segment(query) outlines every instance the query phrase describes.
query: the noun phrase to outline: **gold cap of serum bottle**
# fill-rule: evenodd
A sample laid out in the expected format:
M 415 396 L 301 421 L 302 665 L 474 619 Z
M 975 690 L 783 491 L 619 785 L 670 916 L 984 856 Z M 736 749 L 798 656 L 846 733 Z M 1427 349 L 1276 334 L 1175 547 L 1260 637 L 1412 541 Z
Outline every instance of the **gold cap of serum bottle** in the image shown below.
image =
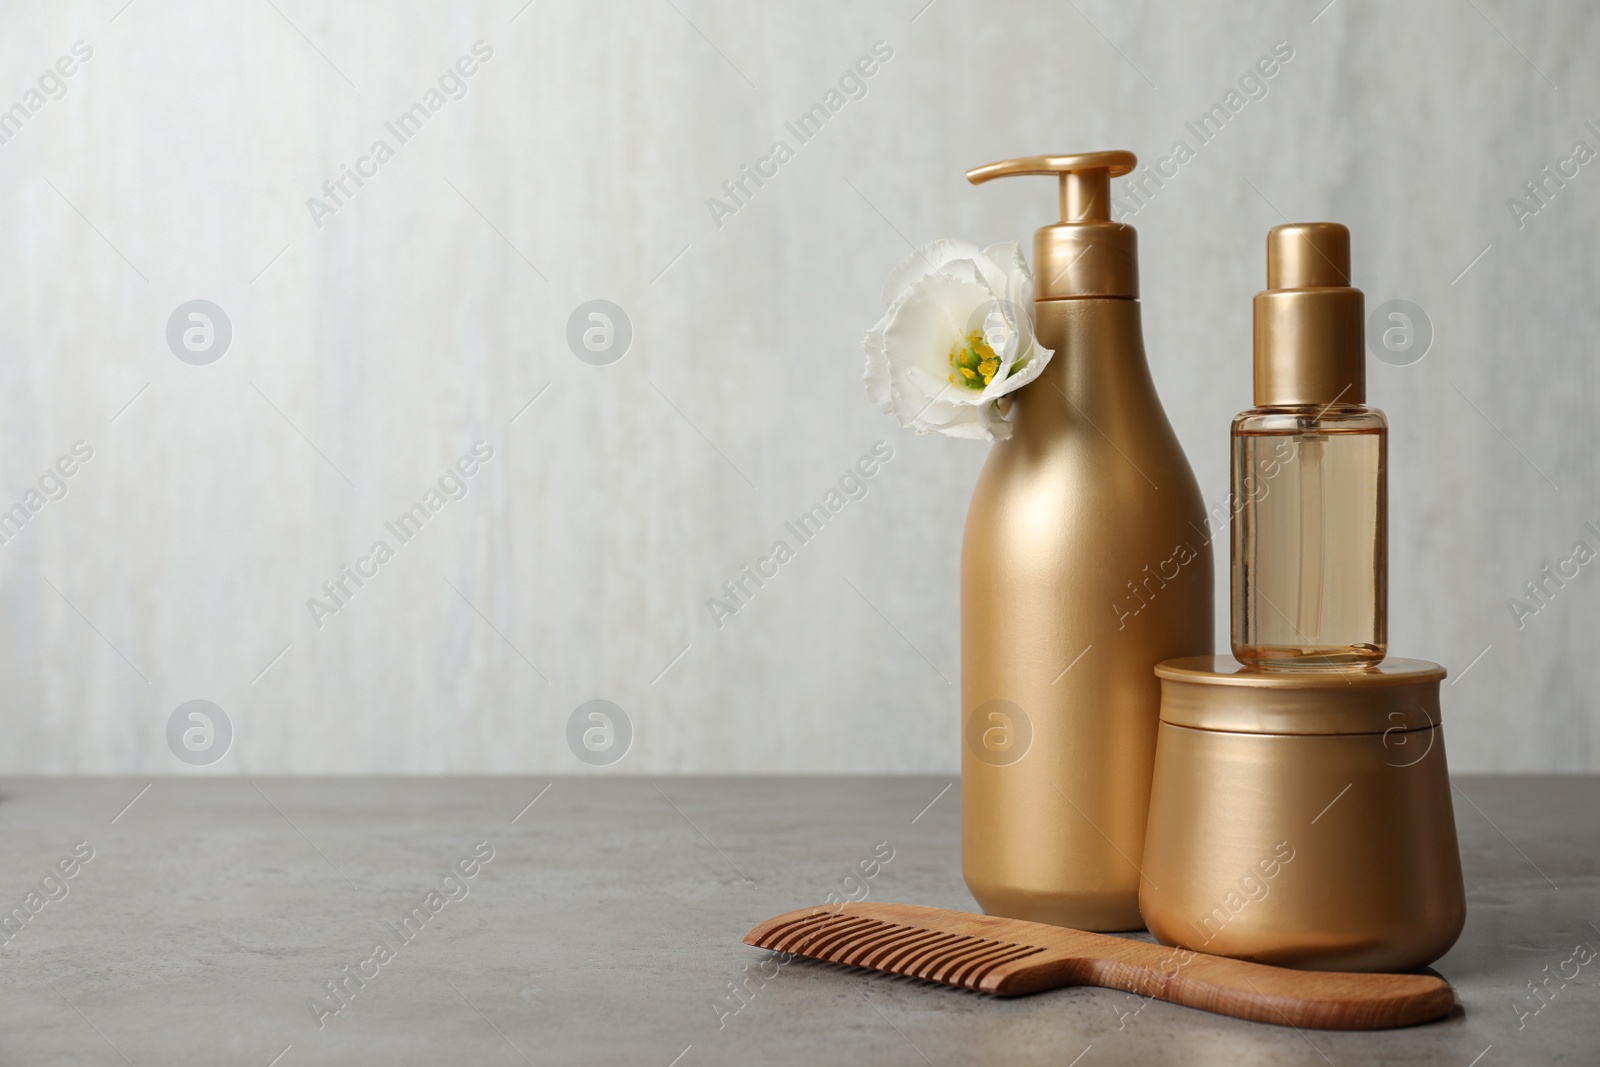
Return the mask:
M 1363 328 L 1363 292 L 1350 285 L 1350 233 L 1338 223 L 1313 222 L 1281 225 L 1269 231 L 1267 246 L 1267 288 L 1254 298 L 1254 396 L 1256 408 L 1308 405 L 1359 405 L 1365 403 L 1365 372 Z

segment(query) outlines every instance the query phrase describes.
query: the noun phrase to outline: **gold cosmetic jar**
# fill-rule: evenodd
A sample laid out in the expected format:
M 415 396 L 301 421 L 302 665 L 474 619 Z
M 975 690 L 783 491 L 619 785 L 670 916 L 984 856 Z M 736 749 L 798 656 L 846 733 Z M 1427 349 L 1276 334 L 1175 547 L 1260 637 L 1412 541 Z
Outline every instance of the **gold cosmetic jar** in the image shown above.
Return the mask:
M 1423 967 L 1449 950 L 1464 926 L 1465 900 L 1440 719 L 1439 686 L 1446 670 L 1425 660 L 1388 659 L 1373 668 L 1347 672 L 1262 671 L 1245 668 L 1226 656 L 1168 660 L 1157 667 L 1162 699 L 1139 903 L 1147 928 L 1163 943 L 1209 953 L 1313 970 L 1400 971 Z

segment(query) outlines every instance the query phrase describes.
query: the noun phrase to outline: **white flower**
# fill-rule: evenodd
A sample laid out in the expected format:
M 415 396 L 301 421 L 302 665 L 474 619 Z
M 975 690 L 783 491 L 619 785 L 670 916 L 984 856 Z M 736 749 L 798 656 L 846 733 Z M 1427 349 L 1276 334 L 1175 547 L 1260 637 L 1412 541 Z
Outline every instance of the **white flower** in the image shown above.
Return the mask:
M 1008 438 L 1012 429 L 997 407 L 998 399 L 1035 379 L 1054 354 L 1036 343 L 1032 321 L 1032 276 L 1015 241 L 980 248 L 967 242 L 940 239 L 914 251 L 891 272 L 884 289 L 887 313 L 865 336 L 866 365 L 865 380 L 871 400 L 917 434 L 933 432 L 985 441 Z

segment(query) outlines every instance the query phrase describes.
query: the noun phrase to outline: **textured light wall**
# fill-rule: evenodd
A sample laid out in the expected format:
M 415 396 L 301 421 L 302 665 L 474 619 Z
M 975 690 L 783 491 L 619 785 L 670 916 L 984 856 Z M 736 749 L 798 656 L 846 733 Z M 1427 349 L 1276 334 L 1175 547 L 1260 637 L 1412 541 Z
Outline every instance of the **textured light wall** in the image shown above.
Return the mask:
M 958 557 L 964 510 L 986 446 L 905 435 L 865 400 L 859 338 L 878 315 L 881 280 L 912 244 L 941 236 L 1022 241 L 1053 216 L 1054 192 L 1043 179 L 969 188 L 965 168 L 1012 154 L 1127 147 L 1154 164 L 1183 139 L 1193 151 L 1140 203 L 1118 183 L 1140 232 L 1147 339 L 1154 375 L 1211 505 L 1225 504 L 1229 417 L 1249 403 L 1250 298 L 1263 282 L 1263 233 L 1281 220 L 1346 221 L 1368 307 L 1405 298 L 1432 321 L 1432 350 L 1408 367 L 1370 361 L 1370 399 L 1392 417 L 1391 649 L 1449 665 L 1445 712 L 1455 770 L 1598 770 L 1600 562 L 1582 566 L 1521 627 L 1507 602 L 1584 540 L 1600 551 L 1596 361 L 1600 163 L 1569 162 L 1576 141 L 1600 151 L 1600 15 L 1583 3 L 1234 4 L 708 3 L 697 0 L 358 3 L 108 1 L 10 4 L 0 16 L 0 107 L 21 104 L 0 154 L 0 507 L 22 502 L 28 521 L 0 547 L 0 769 L 10 772 L 182 771 L 168 743 L 168 717 L 186 700 L 212 700 L 232 724 L 231 748 L 210 772 L 578 771 L 567 720 L 585 700 L 613 700 L 632 723 L 632 748 L 616 772 L 951 771 L 957 767 Z M 633 339 L 609 366 L 580 361 L 567 339 L 573 309 L 598 298 L 625 309 Z M 168 318 L 192 299 L 214 301 L 232 327 L 223 357 L 201 366 L 175 357 Z M 881 440 L 893 456 L 808 544 L 785 531 Z M 719 629 L 706 602 L 782 538 L 795 555 Z M 787 128 L 879 42 L 880 63 L 819 133 L 803 143 Z M 1202 145 L 1186 124 L 1221 102 L 1279 41 L 1293 52 L 1268 80 L 1246 81 L 1224 130 Z M 707 204 L 782 139 L 792 156 L 742 204 Z M 332 615 L 306 606 L 347 565 L 377 570 Z M 408 542 L 385 528 L 445 478 L 437 510 Z M 46 473 L 80 441 L 93 455 L 58 482 Z M 480 440 L 493 456 L 458 481 L 446 475 Z M 1568 174 L 1533 201 L 1522 188 L 1547 164 Z M 387 127 L 419 102 L 427 119 L 404 139 Z M 361 563 L 380 539 L 393 558 Z

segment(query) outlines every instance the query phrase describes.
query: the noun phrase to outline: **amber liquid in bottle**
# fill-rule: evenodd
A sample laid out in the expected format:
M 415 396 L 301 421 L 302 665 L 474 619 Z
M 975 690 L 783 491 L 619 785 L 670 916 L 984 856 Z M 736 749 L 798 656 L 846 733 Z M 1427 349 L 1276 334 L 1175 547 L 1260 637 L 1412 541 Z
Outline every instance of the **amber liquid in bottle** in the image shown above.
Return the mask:
M 1261 668 L 1348 670 L 1379 663 L 1386 654 L 1387 527 L 1386 486 L 1387 423 L 1381 411 L 1360 405 L 1326 408 L 1308 406 L 1254 409 L 1238 415 L 1233 424 L 1232 651 L 1240 663 Z

